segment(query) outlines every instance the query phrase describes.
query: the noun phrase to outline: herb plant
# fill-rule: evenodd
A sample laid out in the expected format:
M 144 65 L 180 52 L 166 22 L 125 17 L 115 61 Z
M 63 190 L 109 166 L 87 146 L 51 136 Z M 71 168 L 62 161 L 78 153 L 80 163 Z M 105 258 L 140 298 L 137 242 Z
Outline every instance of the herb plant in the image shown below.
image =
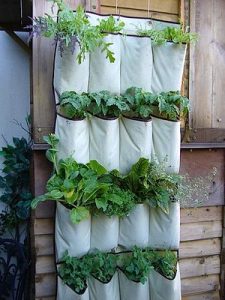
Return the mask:
M 144 158 L 140 158 L 138 162 L 132 166 L 131 170 L 124 179 L 128 187 L 136 196 L 136 201 L 139 203 L 146 202 L 152 207 L 158 207 L 164 211 L 165 213 L 169 213 L 169 207 L 171 202 L 177 194 L 179 185 L 178 185 L 181 179 L 180 175 L 166 173 L 164 166 L 153 162 L 149 162 L 149 160 Z
M 152 264 L 155 270 L 168 279 L 174 279 L 177 269 L 177 256 L 175 252 L 170 251 L 166 250 L 167 251 L 156 251 L 146 250 L 146 254 L 148 258 L 152 261 Z
M 124 273 L 127 277 L 129 279 L 133 281 L 140 282 L 143 284 L 148 280 L 148 277 L 150 272 L 153 268 L 152 263 L 148 258 L 144 250 L 135 246 L 132 250 L 132 251 L 133 252 L 128 255 L 124 255 L 122 258 L 122 263 L 121 261 L 122 266 L 121 268 Z
M 98 253 L 87 255 L 85 259 L 90 264 L 91 268 L 90 274 L 95 278 L 104 283 L 108 283 L 112 278 L 115 273 L 117 268 L 117 264 L 118 256 L 115 254 L 107 253 L 103 253 L 99 251 Z
M 170 41 L 177 44 L 181 44 L 183 43 L 187 44 L 196 42 L 199 36 L 195 33 L 192 33 L 185 31 L 182 25 L 179 27 L 166 27 L 163 29 L 155 29 L 157 28 L 149 29 L 138 29 L 138 34 L 141 36 L 145 36 L 150 37 L 155 44 L 160 45 L 164 44 L 168 41 Z
M 105 54 L 107 59 L 112 63 L 115 61 L 114 54 L 110 49 L 111 43 L 104 42 L 104 37 L 108 34 L 104 33 L 109 30 L 112 32 L 117 32 L 123 28 L 124 24 L 122 21 L 118 23 L 110 16 L 108 20 L 100 21 L 97 26 L 92 26 L 82 6 L 78 6 L 76 12 L 74 12 L 66 6 L 62 0 L 53 0 L 53 3 L 57 4 L 59 9 L 58 14 L 58 19 L 46 14 L 44 17 L 34 17 L 31 36 L 43 36 L 47 38 L 54 38 L 55 42 L 59 44 L 59 49 L 62 56 L 65 49 L 69 48 L 73 55 L 77 42 L 79 46 L 79 52 L 77 56 L 78 63 L 81 63 L 85 59 L 86 53 L 93 52 L 96 48 L 100 48 Z
M 85 292 L 87 285 L 87 280 L 90 275 L 90 266 L 86 263 L 85 258 L 80 258 L 72 257 L 68 256 L 68 253 L 65 253 L 64 258 L 63 256 L 62 261 L 58 269 L 58 273 L 63 282 L 67 285 L 74 291 L 79 294 L 81 294 Z
M 107 192 L 101 195 L 101 197 L 97 198 L 95 202 L 96 204 L 97 209 L 101 211 L 106 215 L 110 217 L 115 215 L 121 217 L 127 216 L 135 206 L 135 196 L 131 191 L 122 189 L 114 185 L 110 187 Z

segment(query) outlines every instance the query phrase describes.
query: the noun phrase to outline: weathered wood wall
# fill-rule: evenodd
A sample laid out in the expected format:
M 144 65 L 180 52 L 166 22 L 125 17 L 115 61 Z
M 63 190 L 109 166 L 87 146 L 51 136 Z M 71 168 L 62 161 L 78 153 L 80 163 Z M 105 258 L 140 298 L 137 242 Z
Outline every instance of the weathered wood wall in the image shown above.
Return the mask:
M 224 191 L 224 150 L 192 149 L 194 150 L 182 150 L 182 171 L 198 175 L 207 175 L 214 166 L 218 170 L 209 200 L 202 208 L 183 209 L 181 215 L 181 246 L 180 250 L 182 285 L 183 300 L 219 299 L 220 274 L 221 262 L 220 258 L 222 243 L 223 217 Z M 42 193 L 51 168 L 44 156 L 42 136 L 52 131 L 54 120 L 54 105 L 52 91 L 53 48 L 52 41 L 40 39 L 33 42 L 33 133 L 35 141 L 33 163 L 33 178 L 34 194 L 38 195 Z M 35 279 L 33 294 L 36 300 L 51 300 L 55 299 L 56 284 L 55 277 L 53 232 L 54 228 L 54 203 L 46 203 L 39 206 L 33 215 L 31 228 L 32 234 L 33 260 L 34 264 L 33 275 Z M 155 0 L 149 0 L 150 8 L 148 13 L 148 1 L 120 0 L 117 3 L 119 13 L 124 15 L 149 16 L 176 21 L 181 13 L 181 9 L 184 4 L 184 0 L 167 0 L 163 1 Z M 41 15 L 45 12 L 51 13 L 51 5 L 45 0 L 33 0 L 34 16 Z M 204 87 L 200 88 L 196 87 L 195 93 L 191 92 L 194 101 L 199 101 L 196 115 L 194 110 L 194 118 L 202 119 L 205 99 L 198 97 Z M 193 13 L 195 4 L 198 11 L 190 18 L 193 25 L 193 18 L 199 19 L 200 14 L 203 23 L 203 16 L 204 5 L 199 1 L 191 1 Z M 111 0 L 102 0 L 102 13 L 115 13 L 116 2 Z M 201 74 L 206 74 L 204 70 L 205 60 L 200 67 L 196 58 L 191 70 L 193 82 L 193 66 L 197 65 L 202 71 L 197 73 L 194 84 L 197 85 Z M 88 2 L 89 9 L 98 10 L 98 5 L 94 2 Z M 216 13 L 220 18 L 219 25 L 223 21 L 218 8 Z M 220 131 L 220 142 L 224 139 L 224 131 Z M 208 11 L 207 20 L 211 18 L 212 11 Z M 197 139 L 207 140 L 197 133 Z M 71 4 L 76 5 L 77 1 L 67 0 Z M 223 53 L 223 48 L 220 44 L 220 52 Z M 207 79 L 204 84 L 209 85 Z M 202 45 L 203 49 L 208 46 Z M 205 28 L 201 25 L 201 30 Z M 215 41 L 219 34 L 218 32 Z M 218 89 L 219 84 L 217 79 Z

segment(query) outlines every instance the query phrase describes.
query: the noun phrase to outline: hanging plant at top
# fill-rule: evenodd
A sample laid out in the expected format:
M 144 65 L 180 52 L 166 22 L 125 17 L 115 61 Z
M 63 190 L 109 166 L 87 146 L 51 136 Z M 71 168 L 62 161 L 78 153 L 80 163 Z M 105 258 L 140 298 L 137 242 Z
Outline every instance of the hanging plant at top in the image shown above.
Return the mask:
M 152 40 L 154 44 L 161 45 L 166 43 L 167 42 L 172 42 L 176 44 L 187 44 L 196 42 L 198 38 L 198 34 L 194 33 L 187 32 L 188 28 L 187 26 L 186 31 L 181 23 L 179 27 L 166 27 L 163 29 L 151 28 L 153 29 L 145 29 L 139 28 L 137 31 L 140 36 L 150 37 Z
M 96 26 L 91 25 L 83 7 L 79 5 L 75 12 L 67 7 L 62 0 L 53 0 L 55 5 L 56 3 L 59 9 L 57 18 L 46 14 L 42 17 L 35 17 L 33 20 L 33 25 L 27 27 L 32 28 L 31 37 L 36 36 L 36 37 L 43 36 L 49 38 L 53 38 L 59 45 L 61 56 L 66 48 L 70 48 L 72 55 L 78 42 L 80 50 L 77 56 L 78 63 L 81 63 L 85 58 L 87 53 L 93 52 L 98 46 L 105 54 L 107 59 L 112 63 L 115 61 L 114 54 L 110 49 L 111 43 L 104 42 L 104 37 L 110 32 L 115 33 L 120 31 L 124 26 L 124 22 L 119 22 L 112 17 L 112 16 L 105 20 L 99 20 Z

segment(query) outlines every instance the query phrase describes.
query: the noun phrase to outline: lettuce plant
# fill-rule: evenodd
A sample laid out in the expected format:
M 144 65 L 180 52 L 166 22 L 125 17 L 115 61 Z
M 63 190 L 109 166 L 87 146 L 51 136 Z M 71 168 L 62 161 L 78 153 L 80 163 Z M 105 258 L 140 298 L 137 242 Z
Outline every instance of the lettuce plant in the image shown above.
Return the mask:
M 138 29 L 138 34 L 141 36 L 146 36 L 151 38 L 154 44 L 160 45 L 164 44 L 169 41 L 170 42 L 172 42 L 176 44 L 183 44 L 181 43 L 187 44 L 196 42 L 199 36 L 195 33 L 191 33 L 187 31 L 188 27 L 185 31 L 181 23 L 180 27 L 166 27 L 163 29 L 151 28 L 153 29 L 141 29 L 143 28 Z

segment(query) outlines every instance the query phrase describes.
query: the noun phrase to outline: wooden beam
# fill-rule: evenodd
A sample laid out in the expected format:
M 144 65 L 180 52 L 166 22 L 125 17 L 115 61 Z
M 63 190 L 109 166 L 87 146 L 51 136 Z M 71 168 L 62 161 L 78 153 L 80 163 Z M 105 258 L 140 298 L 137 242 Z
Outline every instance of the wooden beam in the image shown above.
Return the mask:
M 32 51 L 30 47 L 12 30 L 6 29 L 3 28 L 3 29 L 14 41 L 15 42 L 28 54 L 31 56 Z

